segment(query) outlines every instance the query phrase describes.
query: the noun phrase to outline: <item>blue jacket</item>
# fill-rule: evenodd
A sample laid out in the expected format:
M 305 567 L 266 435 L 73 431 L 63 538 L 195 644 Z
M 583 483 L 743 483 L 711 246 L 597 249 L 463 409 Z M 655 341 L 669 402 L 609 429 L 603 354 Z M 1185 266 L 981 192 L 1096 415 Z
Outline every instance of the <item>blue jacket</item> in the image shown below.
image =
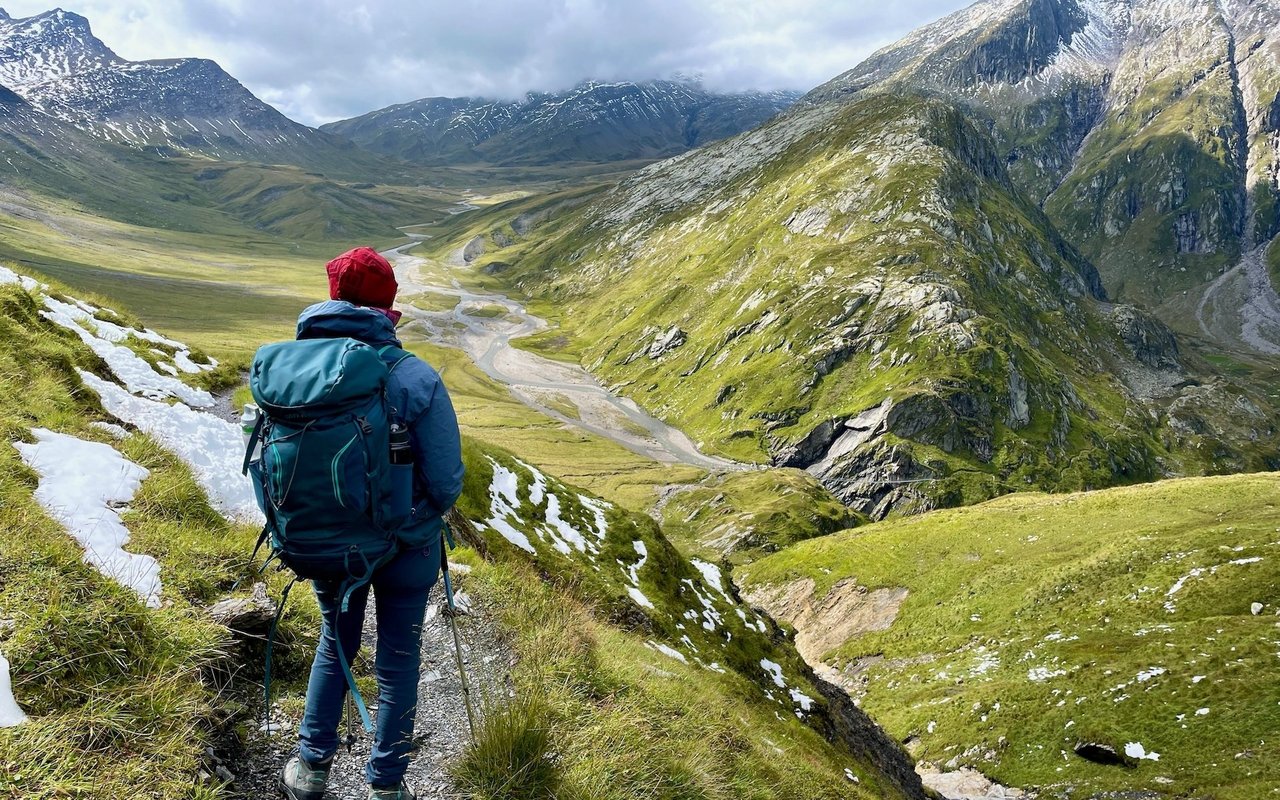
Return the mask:
M 438 540 L 442 515 L 451 508 L 461 493 L 464 470 L 457 418 L 445 387 L 437 371 L 420 358 L 412 357 L 400 363 L 391 374 L 388 385 L 388 401 L 409 428 L 416 467 L 414 506 L 425 511 L 420 522 L 401 532 L 402 539 L 410 543 L 432 543 Z M 307 308 L 298 319 L 297 339 L 350 337 L 375 347 L 400 346 L 392 321 L 384 314 L 374 309 L 359 307 L 344 301 L 326 301 Z

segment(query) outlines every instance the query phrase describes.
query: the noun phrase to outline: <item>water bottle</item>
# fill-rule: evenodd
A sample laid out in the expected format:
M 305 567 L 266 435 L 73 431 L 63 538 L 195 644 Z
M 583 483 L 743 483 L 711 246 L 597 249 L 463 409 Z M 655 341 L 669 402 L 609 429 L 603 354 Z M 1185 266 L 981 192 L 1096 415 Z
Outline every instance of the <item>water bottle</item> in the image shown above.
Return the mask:
M 398 421 L 392 421 L 390 428 L 390 447 L 389 458 L 391 469 L 391 508 L 393 518 L 402 522 L 411 514 L 413 505 L 413 477 L 414 471 L 413 456 L 408 428 Z
M 250 403 L 245 406 L 240 421 L 247 448 L 251 438 L 261 416 L 261 409 L 255 404 Z M 262 454 L 262 444 L 260 436 L 250 458 L 250 463 L 260 461 Z

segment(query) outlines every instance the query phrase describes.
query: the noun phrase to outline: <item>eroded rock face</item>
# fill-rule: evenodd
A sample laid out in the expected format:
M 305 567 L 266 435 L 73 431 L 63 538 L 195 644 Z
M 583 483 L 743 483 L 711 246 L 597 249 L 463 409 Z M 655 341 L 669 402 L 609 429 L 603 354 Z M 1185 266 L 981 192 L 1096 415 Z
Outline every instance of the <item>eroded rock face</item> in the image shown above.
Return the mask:
M 896 619 L 898 611 L 908 594 L 906 588 L 885 588 L 869 590 L 848 579 L 838 582 L 821 598 L 815 598 L 815 582 L 808 577 L 782 586 L 764 586 L 753 589 L 746 596 L 748 602 L 765 610 L 772 616 L 793 625 L 797 629 L 796 646 L 802 657 L 812 666 L 820 665 L 825 654 L 861 634 L 888 629 Z
M 469 241 L 464 248 L 462 253 L 463 259 L 466 263 L 470 263 L 480 256 L 484 254 L 486 247 L 485 239 L 482 235 L 477 235 Z
M 1111 310 L 1111 318 L 1121 338 L 1137 360 L 1143 364 L 1156 369 L 1181 369 L 1177 340 L 1172 331 L 1155 317 L 1132 306 L 1120 305 Z

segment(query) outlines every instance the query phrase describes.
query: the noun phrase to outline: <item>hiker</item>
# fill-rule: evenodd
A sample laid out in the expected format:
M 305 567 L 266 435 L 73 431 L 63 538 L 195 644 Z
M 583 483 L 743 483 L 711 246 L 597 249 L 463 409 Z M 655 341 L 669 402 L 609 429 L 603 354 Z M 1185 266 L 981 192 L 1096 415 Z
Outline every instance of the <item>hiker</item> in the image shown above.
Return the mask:
M 457 418 L 439 374 L 424 361 L 400 351 L 394 328 L 402 314 L 392 309 L 398 287 L 391 264 L 371 248 L 360 247 L 339 256 L 327 264 L 331 300 L 311 306 L 302 313 L 297 324 L 297 340 L 348 338 L 400 354 L 387 379 L 387 402 L 407 428 L 413 464 L 412 493 L 414 516 L 397 531 L 398 551 L 372 573 L 372 579 L 350 593 L 346 610 L 341 612 L 340 583 L 314 579 L 313 585 L 323 616 L 323 628 L 309 680 L 297 754 L 287 761 L 280 775 L 281 789 L 292 800 L 322 800 L 331 763 L 339 746 L 338 729 L 348 683 L 344 668 L 357 654 L 370 586 L 376 598 L 377 645 L 374 664 L 379 704 L 371 754 L 365 772 L 372 800 L 408 800 L 417 796 L 404 780 L 412 749 L 420 664 L 420 643 L 428 592 L 437 581 L 442 559 L 442 518 L 461 493 L 463 472 Z M 333 494 L 307 499 L 313 503 L 334 505 Z M 346 664 L 340 662 L 335 646 L 340 641 Z

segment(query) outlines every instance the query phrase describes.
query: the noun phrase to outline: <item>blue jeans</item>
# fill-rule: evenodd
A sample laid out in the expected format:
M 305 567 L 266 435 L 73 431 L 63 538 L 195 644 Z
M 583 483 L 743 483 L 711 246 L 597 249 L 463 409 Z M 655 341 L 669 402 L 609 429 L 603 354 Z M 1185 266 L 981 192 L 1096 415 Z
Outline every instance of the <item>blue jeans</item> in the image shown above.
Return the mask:
M 440 542 L 403 551 L 375 573 L 371 584 L 376 597 L 377 644 L 374 668 L 380 694 L 372 752 L 366 768 L 366 779 L 372 786 L 397 786 L 408 768 L 416 713 L 422 626 L 429 591 L 437 580 L 441 563 Z M 337 655 L 333 633 L 336 629 L 348 662 L 352 663 L 359 648 L 370 585 L 365 585 L 351 595 L 347 611 L 339 614 L 338 583 L 315 581 L 314 586 L 324 622 L 308 685 L 305 711 L 300 731 L 299 755 L 310 764 L 323 763 L 334 757 L 339 745 L 338 731 L 347 685 Z

